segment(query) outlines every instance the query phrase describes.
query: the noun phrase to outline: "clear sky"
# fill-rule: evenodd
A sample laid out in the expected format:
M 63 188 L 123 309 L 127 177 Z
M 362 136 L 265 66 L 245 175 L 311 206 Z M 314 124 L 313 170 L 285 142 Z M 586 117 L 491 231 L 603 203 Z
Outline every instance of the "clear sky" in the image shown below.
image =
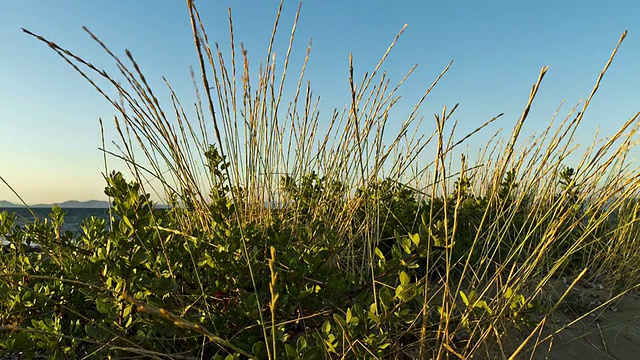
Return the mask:
M 461 128 L 471 130 L 498 113 L 506 113 L 497 127 L 510 128 L 521 112 L 542 65 L 551 66 L 524 131 L 528 134 L 545 127 L 563 98 L 568 103 L 563 115 L 581 98 L 586 98 L 623 30 L 630 31 L 585 119 L 577 140 L 588 143 L 599 125 L 604 136 L 612 132 L 640 109 L 640 0 L 606 2 L 598 0 L 566 1 L 551 0 L 531 1 L 379 1 L 309 0 L 303 3 L 292 67 L 302 59 L 309 39 L 314 38 L 307 74 L 316 95 L 321 96 L 321 114 L 327 122 L 333 108 L 341 108 L 348 103 L 348 56 L 353 53 L 357 75 L 371 70 L 404 23 L 409 25 L 384 67 L 393 81 L 398 81 L 416 62 L 420 67 L 401 92 L 405 99 L 397 106 L 409 109 L 451 59 L 455 63 L 421 111 L 428 120 L 445 105 L 461 104 L 456 114 Z M 151 83 L 162 87 L 161 78 L 164 74 L 180 94 L 193 95 L 188 67 L 197 65 L 186 4 L 179 0 L 49 1 L 0 1 L 0 174 L 30 203 L 104 199 L 98 118 L 105 120 L 107 141 L 116 137 L 112 124 L 115 111 L 90 85 L 45 45 L 21 32 L 22 27 L 44 36 L 73 51 L 102 68 L 112 69 L 112 63 L 81 28 L 84 24 L 124 59 L 124 49 L 130 49 Z M 198 6 L 211 38 L 227 45 L 227 8 L 232 7 L 237 41 L 243 42 L 255 64 L 263 58 L 277 8 L 277 1 L 198 1 Z M 279 45 L 286 44 L 298 1 L 286 1 Z M 0 183 L 0 200 L 17 201 L 5 186 Z M 482 136 L 470 144 L 481 146 Z M 282 45 L 275 50 L 284 56 Z

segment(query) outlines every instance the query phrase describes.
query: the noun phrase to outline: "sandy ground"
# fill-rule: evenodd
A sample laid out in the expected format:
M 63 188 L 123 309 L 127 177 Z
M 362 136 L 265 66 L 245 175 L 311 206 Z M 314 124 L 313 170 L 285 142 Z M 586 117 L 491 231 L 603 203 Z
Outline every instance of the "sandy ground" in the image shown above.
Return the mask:
M 595 284 L 581 283 L 570 291 L 565 301 L 546 323 L 541 338 L 550 337 L 547 341 L 534 351 L 533 359 L 579 359 L 583 360 L 600 359 L 640 359 L 640 298 L 638 294 L 629 293 L 616 298 L 611 302 L 606 302 L 613 297 L 601 286 Z M 559 292 L 566 290 L 567 278 L 554 284 L 555 289 Z M 580 315 L 592 310 L 592 313 L 577 321 L 573 321 Z

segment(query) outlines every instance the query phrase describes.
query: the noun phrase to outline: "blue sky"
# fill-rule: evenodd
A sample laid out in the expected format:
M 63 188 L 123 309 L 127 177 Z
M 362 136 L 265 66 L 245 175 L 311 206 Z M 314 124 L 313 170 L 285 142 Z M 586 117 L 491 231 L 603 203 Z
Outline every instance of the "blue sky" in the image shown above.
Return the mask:
M 505 112 L 497 127 L 510 128 L 521 113 L 542 65 L 551 66 L 524 131 L 529 134 L 545 127 L 562 99 L 567 99 L 564 114 L 581 98 L 586 98 L 623 30 L 630 32 L 588 112 L 578 136 L 578 142 L 588 144 L 599 126 L 603 135 L 611 134 L 640 109 L 640 2 L 633 0 L 608 3 L 600 1 L 309 1 L 303 3 L 291 67 L 298 68 L 310 37 L 314 41 L 307 74 L 315 94 L 321 97 L 321 114 L 327 122 L 332 110 L 348 103 L 348 56 L 353 53 L 357 76 L 372 69 L 404 23 L 409 25 L 384 67 L 392 81 L 398 81 L 416 62 L 420 66 L 403 88 L 400 109 L 408 110 L 451 59 L 455 63 L 420 112 L 428 121 L 446 105 L 461 104 L 456 114 L 462 132 L 473 129 L 496 114 Z M 130 49 L 151 83 L 162 87 L 161 76 L 165 75 L 178 92 L 190 100 L 193 94 L 188 66 L 197 65 L 186 3 L 172 0 L 100 1 L 69 0 L 62 2 L 22 0 L 0 2 L 0 42 L 3 50 L 0 59 L 0 174 L 30 203 L 103 199 L 102 158 L 98 119 L 105 121 L 107 141 L 117 138 L 112 126 L 115 110 L 48 47 L 21 32 L 22 27 L 45 36 L 102 68 L 113 69 L 110 59 L 81 29 L 84 24 L 124 59 L 124 49 Z M 242 40 L 255 64 L 264 57 L 278 3 L 274 1 L 198 1 L 198 5 L 210 37 L 227 45 L 227 8 L 232 7 L 237 42 Z M 283 53 L 298 2 L 286 1 L 276 52 Z M 7 188 L 0 184 L 0 200 L 17 201 Z M 482 146 L 490 131 L 470 142 L 470 149 Z

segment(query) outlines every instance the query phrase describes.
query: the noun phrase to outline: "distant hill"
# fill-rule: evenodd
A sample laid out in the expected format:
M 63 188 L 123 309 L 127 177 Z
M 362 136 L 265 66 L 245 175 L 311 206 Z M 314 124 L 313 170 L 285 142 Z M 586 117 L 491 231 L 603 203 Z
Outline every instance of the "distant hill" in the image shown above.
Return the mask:
M 107 201 L 89 200 L 91 201 L 79 201 L 72 200 L 63 202 L 56 204 L 62 208 L 109 208 L 109 202 Z M 0 200 L 0 208 L 18 208 L 25 207 L 21 204 L 15 204 L 4 200 Z M 37 208 L 50 208 L 55 204 L 37 204 L 33 205 L 30 205 L 30 207 Z
M 23 207 L 20 205 L 16 205 L 10 202 L 2 200 L 0 200 L 0 208 L 6 208 Z

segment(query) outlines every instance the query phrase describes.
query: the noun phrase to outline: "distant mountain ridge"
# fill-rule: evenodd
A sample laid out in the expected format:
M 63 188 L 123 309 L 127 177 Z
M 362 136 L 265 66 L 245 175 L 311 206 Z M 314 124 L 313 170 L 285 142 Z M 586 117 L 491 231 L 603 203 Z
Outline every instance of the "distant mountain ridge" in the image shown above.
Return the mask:
M 61 208 L 109 208 L 109 202 L 107 201 L 92 200 L 88 201 L 83 201 L 69 200 L 71 201 L 66 201 L 56 204 Z M 21 204 L 15 204 L 4 200 L 0 200 L 0 208 L 22 208 L 25 206 Z M 51 208 L 55 204 L 37 204 L 33 205 L 29 205 L 29 207 L 36 208 Z

